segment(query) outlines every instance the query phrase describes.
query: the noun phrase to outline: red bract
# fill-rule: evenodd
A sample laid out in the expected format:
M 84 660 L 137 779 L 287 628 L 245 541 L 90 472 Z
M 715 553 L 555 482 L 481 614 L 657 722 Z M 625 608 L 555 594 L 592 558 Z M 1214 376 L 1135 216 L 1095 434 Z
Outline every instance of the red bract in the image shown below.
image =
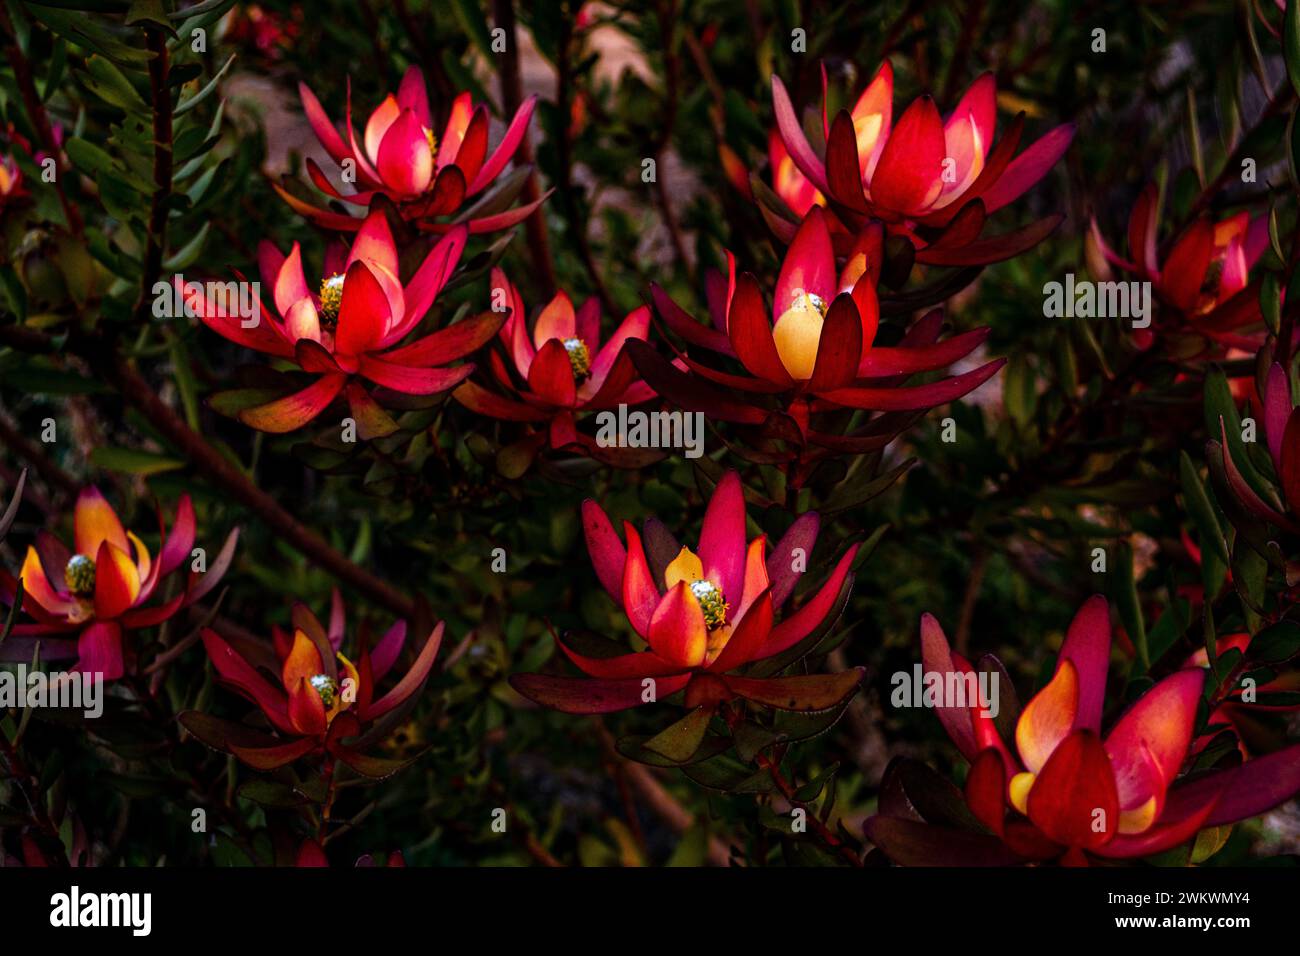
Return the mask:
M 630 312 L 608 340 L 602 344 L 600 302 L 592 297 L 577 311 L 567 293 L 560 291 L 536 316 L 530 336 L 526 311 L 516 288 L 499 268 L 492 271 L 493 295 L 501 294 L 509 315 L 499 333 L 514 374 L 495 351 L 489 361 L 495 378 L 511 397 L 505 397 L 467 380 L 452 394 L 460 403 L 475 412 L 508 421 L 547 423 L 546 436 L 538 435 L 554 449 L 577 445 L 598 456 L 604 453 L 591 438 L 576 431 L 576 417 L 582 413 L 641 403 L 654 397 L 654 393 L 638 376 L 623 347 L 630 339 L 645 340 L 649 325 L 649 309 L 643 306 Z
M 444 631 L 442 621 L 435 626 L 407 673 L 381 696 L 377 690 L 403 650 L 408 629 L 404 620 L 392 625 L 372 650 L 363 636 L 356 664 L 342 653 L 345 625 L 345 609 L 336 591 L 328 630 L 304 604 L 294 605 L 292 634 L 275 627 L 272 645 L 241 643 L 239 649 L 209 628 L 200 635 L 220 681 L 255 704 L 277 734 L 277 738 L 192 711 L 182 717 L 186 727 L 207 744 L 231 754 L 257 770 L 272 770 L 312 753 L 326 753 L 367 777 L 385 777 L 404 764 L 364 754 L 362 746 L 383 739 L 368 732 L 378 721 L 412 701 L 430 674 Z M 276 675 L 276 681 L 269 680 L 264 672 Z M 354 739 L 367 732 L 364 743 Z
M 1160 193 L 1155 184 L 1146 185 L 1129 216 L 1128 241 L 1131 260 L 1123 259 L 1106 243 L 1094 218 L 1087 238 L 1108 263 L 1149 282 L 1165 308 L 1161 324 L 1166 328 L 1194 331 L 1226 345 L 1256 350 L 1258 338 L 1243 336 L 1237 330 L 1261 320 L 1258 284 L 1250 284 L 1249 273 L 1268 245 L 1267 217 L 1257 217 L 1253 222 L 1245 211 L 1215 223 L 1206 217 L 1198 218 L 1173 241 L 1161 262 L 1157 244 L 1160 222 Z M 1141 338 L 1149 342 L 1150 332 Z
M 569 713 L 605 713 L 652 703 L 684 690 L 684 706 L 712 708 L 737 698 L 772 707 L 797 711 L 829 709 L 853 693 L 862 677 L 861 668 L 834 675 L 785 677 L 755 676 L 750 665 L 780 657 L 838 616 L 852 586 L 851 566 L 858 549 L 854 544 L 840 558 L 827 581 L 795 611 L 777 620 L 779 609 L 790 598 L 818 534 L 817 514 L 803 514 L 768 556 L 765 536 L 746 543 L 744 490 L 736 472 L 728 472 L 715 488 L 705 515 L 697 553 L 680 545 L 659 522 L 646 523 L 643 537 L 630 522 L 624 522 L 625 545 L 598 504 L 589 500 L 583 505 L 583 523 L 590 554 L 601 585 L 626 614 L 633 629 L 649 646 L 648 650 L 606 657 L 589 656 L 557 638 L 560 649 L 586 676 L 514 675 L 510 683 L 522 694 L 540 704 Z
M 937 862 L 956 846 L 967 852 L 981 845 L 993 860 L 1004 862 L 1006 853 L 1023 861 L 1063 857 L 1067 863 L 1086 863 L 1089 855 L 1114 858 L 1143 857 L 1188 843 L 1202 828 L 1226 825 L 1262 813 L 1300 791 L 1300 743 L 1240 765 L 1179 775 L 1189 761 L 1205 677 L 1201 668 L 1182 669 L 1160 680 L 1124 712 L 1103 737 L 1101 728 L 1111 637 L 1108 605 L 1098 596 L 1084 604 L 1070 626 L 1051 681 L 1028 701 L 1020 715 L 1010 747 L 979 700 L 966 707 L 946 699 L 937 712 L 947 733 L 971 765 L 964 792 L 969 809 L 988 832 L 979 836 L 958 830 L 950 841 L 944 827 L 918 828 L 917 821 L 884 814 L 867 820 L 867 836 L 897 862 Z M 937 621 L 926 614 L 920 627 L 925 671 L 938 674 L 947 686 L 974 673 L 973 665 L 951 649 Z
M 1211 473 L 1226 493 L 1226 504 L 1234 507 L 1247 523 L 1262 520 L 1291 534 L 1300 534 L 1300 415 L 1286 370 L 1276 362 L 1270 366 L 1263 397 L 1263 429 L 1276 483 L 1271 485 L 1247 458 L 1245 449 L 1235 437 L 1229 438 L 1234 425 L 1219 418 L 1219 440 L 1206 443 Z
M 1237 685 L 1208 717 L 1206 732 L 1196 743 L 1195 749 L 1199 752 L 1203 747 L 1210 745 L 1219 732 L 1230 726 L 1236 733 L 1239 748 L 1246 757 L 1250 756 L 1253 748 L 1248 745 L 1247 738 L 1251 736 L 1254 722 L 1251 712 L 1262 711 L 1289 712 L 1300 710 L 1300 670 L 1289 670 L 1271 679 L 1248 687 Z M 1252 646 L 1252 636 L 1245 632 L 1218 636 L 1215 643 L 1216 655 L 1221 656 L 1234 651 L 1248 657 L 1254 655 L 1260 648 Z M 1203 647 L 1188 657 L 1184 667 L 1210 668 L 1207 650 Z M 1278 664 L 1276 659 L 1260 663 Z
M 868 218 L 885 222 L 891 232 L 907 236 L 917 248 L 917 260 L 942 265 L 970 265 L 996 261 L 1029 249 L 1054 229 L 1062 217 L 1056 215 L 1010 234 L 979 240 L 986 216 L 1017 199 L 1047 173 L 1068 148 L 1074 133 L 1074 124 L 1061 124 L 1016 156 L 1024 122 L 1022 113 L 995 146 L 996 86 L 992 73 L 976 79 L 945 122 L 929 96 L 918 97 L 893 124 L 893 72 L 886 61 L 851 110 L 841 110 L 832 123 L 823 100 L 822 127 L 826 147 L 821 154 L 808 141 L 781 78 L 773 76 L 773 101 L 780 137 L 798 176 L 777 167 L 774 154 L 774 180 L 779 196 L 800 217 L 818 200 L 810 189 L 829 199 L 835 214 L 853 234 Z M 763 208 L 770 225 L 787 240 L 794 227 L 779 211 Z
M 804 218 L 814 205 L 826 206 L 825 197 L 800 170 L 790 155 L 778 130 L 773 128 L 769 133 L 768 154 L 772 183 L 775 192 L 800 219 Z M 750 186 L 746 180 L 745 187 Z
M 906 387 L 900 383 L 912 374 L 942 369 L 972 353 L 987 337 L 987 329 L 967 332 L 939 342 L 943 315 L 935 310 L 916 324 L 896 347 L 875 345 L 879 316 L 877 293 L 881 230 L 865 229 L 838 270 L 823 209 L 814 206 L 799 228 L 782 264 L 770 313 L 758 279 L 747 273 L 736 277 L 733 257 L 729 279 L 709 290 L 715 328 L 709 329 L 692 318 L 658 287 L 651 288 L 658 315 L 689 345 L 737 360 L 748 375 L 720 371 L 684 353 L 677 368 L 639 342 L 627 347 L 643 376 L 658 393 L 690 410 L 703 412 L 713 418 L 775 430 L 774 413 L 787 425 L 781 438 L 837 452 L 863 452 L 883 447 L 920 412 L 960 398 L 986 382 L 1006 361 L 999 359 L 962 374 L 927 384 Z M 852 437 L 821 432 L 809 416 L 845 408 L 889 412 Z
M 448 232 L 453 223 L 434 221 L 458 212 L 466 199 L 478 195 L 495 182 L 521 144 L 537 99 L 531 96 L 520 106 L 495 150 L 488 150 L 489 117 L 486 105 L 475 106 L 468 91 L 456 97 L 441 136 L 435 134 L 423 72 L 414 65 L 406 71 L 396 96 L 390 94 L 371 114 L 359 141 L 352 120 L 350 78 L 343 137 L 308 86 L 298 84 L 305 114 L 323 148 L 356 185 L 356 192 L 344 193 L 334 186 L 311 158 L 305 162 L 314 186 L 332 199 L 364 208 L 380 193 L 397 205 L 404 219 L 429 232 Z M 524 206 L 506 209 L 524 182 L 519 177 L 465 211 L 456 219 L 475 234 L 510 228 L 530 215 L 545 197 Z M 315 207 L 276 184 L 276 191 L 298 212 L 325 228 L 354 232 L 361 225 L 361 219 Z
M 5 649 L 31 659 L 31 643 L 39 640 L 42 659 L 77 658 L 74 671 L 102 675 L 105 681 L 122 677 L 134 655 L 124 644 L 124 636 L 131 631 L 160 624 L 204 596 L 221 581 L 232 559 L 239 531 L 232 531 L 216 559 L 205 573 L 191 571 L 182 590 L 161 604 L 146 606 L 167 577 L 192 558 L 196 524 L 189 495 L 182 495 L 170 535 L 159 516 L 161 550 L 155 558 L 137 535 L 124 529 L 116 513 L 97 488 L 87 487 L 79 494 L 74 513 L 74 552 L 48 532 L 40 532 L 34 545 L 28 547 L 20 574 L 23 591 L 22 608 L 34 621 L 16 625 Z M 6 572 L 0 572 L 0 600 L 11 607 L 18 582 Z
M 459 262 L 467 234 L 463 225 L 437 242 L 405 286 L 399 279 L 398 253 L 385 216 L 379 210 L 368 215 L 345 257 L 336 249 L 327 254 L 321 282 L 315 289 L 304 278 L 299 246 L 296 242 L 287 257 L 264 241 L 258 251 L 263 282 L 272 287 L 277 319 L 259 302 L 261 314 L 250 327 L 223 302 L 186 292 L 186 307 L 217 333 L 237 344 L 296 363 L 302 371 L 318 376 L 310 385 L 284 397 L 237 410 L 238 419 L 259 430 L 277 433 L 293 431 L 316 417 L 343 391 L 362 438 L 381 437 L 398 428 L 360 379 L 407 395 L 433 395 L 455 387 L 475 369 L 472 364 L 444 367 L 481 347 L 497 332 L 506 316 L 486 312 L 403 345 L 399 345 L 421 322 Z

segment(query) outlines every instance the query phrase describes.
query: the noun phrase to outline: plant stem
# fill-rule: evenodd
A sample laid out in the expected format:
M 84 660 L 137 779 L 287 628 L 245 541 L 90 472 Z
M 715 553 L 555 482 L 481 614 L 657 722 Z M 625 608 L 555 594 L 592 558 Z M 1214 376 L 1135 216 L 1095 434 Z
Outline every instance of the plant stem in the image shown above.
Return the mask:
M 166 248 L 168 217 L 173 184 L 173 110 L 172 95 L 168 84 L 170 68 L 166 37 L 161 28 L 150 26 L 146 31 L 148 49 L 154 54 L 148 65 L 153 123 L 154 156 L 153 161 L 153 190 L 140 289 L 133 313 L 139 321 L 147 320 L 153 287 L 160 277 Z
M 505 50 L 500 57 L 500 81 L 503 117 L 508 123 L 518 110 L 522 102 L 522 88 L 514 12 L 512 0 L 493 0 L 493 23 L 505 32 Z M 554 296 L 557 284 L 542 207 L 538 207 L 525 221 L 529 249 L 532 255 L 536 278 L 543 284 L 546 297 Z M 523 200 L 525 204 L 537 201 L 542 196 L 535 167 L 530 173 L 524 187 Z M 526 130 L 520 142 L 517 156 L 520 163 L 532 165 L 534 159 L 529 134 Z
M 200 474 L 228 491 L 230 495 L 251 510 L 288 545 L 366 597 L 405 619 L 414 617 L 415 602 L 382 579 L 354 563 L 280 506 L 276 499 L 253 483 L 241 470 L 189 426 L 171 407 L 164 403 L 135 368 L 115 353 L 102 336 L 70 330 L 64 347 L 85 359 L 102 379 L 115 387 L 125 402 L 138 411 L 175 447 L 183 453 Z M 23 350 L 47 354 L 58 350 L 48 334 L 25 326 L 0 326 L 0 341 Z
M 804 811 L 807 819 L 820 839 L 831 849 L 853 866 L 862 868 L 863 864 L 858 854 L 846 844 L 820 820 L 815 811 L 805 803 L 796 799 L 796 792 L 793 784 L 784 777 L 779 768 L 779 762 L 761 753 L 758 758 L 760 765 L 766 768 L 778 790 L 789 804 Z

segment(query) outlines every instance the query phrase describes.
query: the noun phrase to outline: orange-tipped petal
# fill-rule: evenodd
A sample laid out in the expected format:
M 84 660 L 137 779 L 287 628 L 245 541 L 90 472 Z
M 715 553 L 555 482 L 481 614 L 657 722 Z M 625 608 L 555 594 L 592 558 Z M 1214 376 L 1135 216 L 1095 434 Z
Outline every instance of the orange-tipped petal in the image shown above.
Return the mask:
M 137 566 L 126 552 L 105 541 L 100 545 L 96 558 L 94 603 L 96 617 L 101 620 L 112 620 L 133 606 L 140 592 L 141 583 Z
M 316 736 L 324 733 L 328 725 L 324 704 L 321 696 L 304 677 L 297 680 L 295 684 L 291 685 L 288 708 L 289 720 L 297 732 L 307 736 Z
M 365 127 L 363 140 L 367 157 L 373 160 L 377 159 L 383 141 L 389 129 L 402 113 L 402 108 L 395 97 L 390 94 L 371 114 Z
M 281 676 L 286 689 L 292 689 L 300 679 L 308 679 L 322 673 L 324 668 L 322 657 L 316 644 L 306 633 L 299 629 L 294 632 L 293 642 L 288 655 L 283 662 Z
M 650 622 L 647 639 L 655 653 L 664 660 L 683 668 L 693 668 L 703 663 L 708 643 L 708 633 L 702 609 L 685 582 L 680 582 L 665 595 L 656 608 Z
M 114 510 L 96 487 L 88 486 L 80 492 L 75 508 L 74 519 L 76 553 L 89 557 L 96 555 L 102 543 L 107 542 L 123 553 L 129 552 L 129 543 L 124 529 Z
M 1055 749 L 1069 734 L 1074 726 L 1079 700 L 1078 676 L 1073 662 L 1066 660 L 1061 662 L 1052 680 L 1029 701 L 1022 712 L 1016 727 L 1016 743 L 1022 762 L 1031 773 L 1038 773 L 1046 763 Z

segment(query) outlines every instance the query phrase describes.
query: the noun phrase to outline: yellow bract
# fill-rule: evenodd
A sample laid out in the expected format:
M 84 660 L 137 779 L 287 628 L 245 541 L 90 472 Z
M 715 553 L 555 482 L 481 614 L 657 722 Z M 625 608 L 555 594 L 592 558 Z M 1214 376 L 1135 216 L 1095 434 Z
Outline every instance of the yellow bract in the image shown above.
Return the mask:
M 801 292 L 795 298 L 788 309 L 778 318 L 773 331 L 774 342 L 780 360 L 791 377 L 797 380 L 807 380 L 813 375 L 827 305 L 819 296 Z
M 703 578 L 703 569 L 701 559 L 686 547 L 682 547 L 678 555 L 668 566 L 665 571 L 665 587 L 670 590 L 683 580 L 689 584 Z

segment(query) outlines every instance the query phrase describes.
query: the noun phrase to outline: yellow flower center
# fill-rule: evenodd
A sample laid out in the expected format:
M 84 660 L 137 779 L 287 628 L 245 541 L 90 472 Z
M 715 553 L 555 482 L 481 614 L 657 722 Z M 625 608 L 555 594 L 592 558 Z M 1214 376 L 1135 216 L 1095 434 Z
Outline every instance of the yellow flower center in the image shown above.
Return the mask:
M 324 705 L 327 709 L 333 706 L 338 690 L 338 685 L 337 681 L 324 674 L 318 674 L 310 677 L 309 682 L 312 687 L 320 696 Z
M 319 314 L 322 321 L 333 324 L 337 322 L 341 303 L 344 281 L 344 274 L 336 273 L 323 280 L 320 287 L 320 307 Z
M 678 555 L 665 569 L 665 585 L 670 590 L 685 581 L 691 593 L 701 607 L 706 625 L 712 631 L 725 626 L 729 606 L 721 589 L 713 582 L 705 578 L 701 559 L 688 548 L 682 547 Z
M 577 337 L 561 340 L 567 353 L 575 381 L 580 383 L 590 376 L 591 370 L 590 353 L 585 343 Z
M 94 594 L 96 579 L 96 566 L 94 560 L 84 555 L 76 554 L 71 557 L 67 563 L 65 570 L 65 580 L 70 593 L 79 597 L 88 597 Z
M 729 606 L 725 600 L 722 591 L 711 582 L 706 580 L 696 580 L 690 584 L 690 590 L 697 600 L 701 607 L 706 625 L 711 631 L 726 624 L 726 616 Z
M 792 378 L 803 381 L 811 378 L 815 365 L 821 333 L 829 304 L 818 295 L 799 290 L 791 304 L 777 320 L 773 332 L 775 346 L 783 365 Z
M 437 153 L 437 138 L 432 129 L 425 127 L 424 130 L 425 137 L 429 147 L 432 156 L 436 159 Z

